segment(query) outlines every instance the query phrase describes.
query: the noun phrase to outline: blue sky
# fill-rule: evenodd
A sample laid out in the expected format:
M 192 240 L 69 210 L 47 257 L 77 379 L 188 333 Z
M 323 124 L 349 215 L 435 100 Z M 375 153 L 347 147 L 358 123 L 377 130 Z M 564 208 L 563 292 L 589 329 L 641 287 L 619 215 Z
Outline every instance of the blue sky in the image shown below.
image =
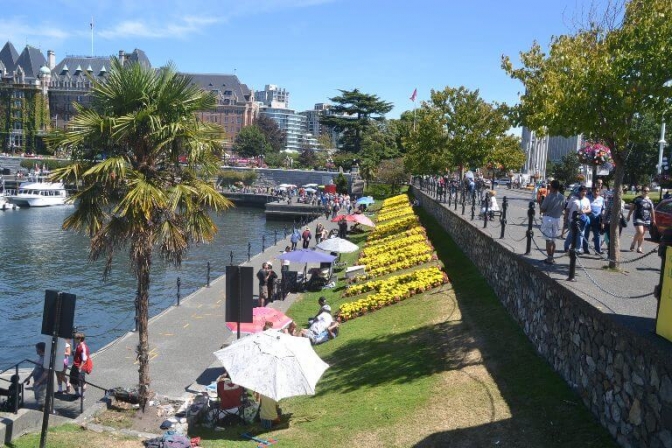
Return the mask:
M 253 90 L 263 89 L 265 84 L 275 84 L 290 91 L 290 107 L 299 110 L 312 109 L 314 104 L 339 94 L 338 89 L 361 89 L 395 105 L 388 117 L 397 118 L 402 112 L 414 108 L 410 98 L 415 87 L 419 90 L 416 105 L 429 98 L 430 89 L 440 90 L 447 86 L 479 89 L 483 98 L 488 101 L 515 103 L 522 85 L 507 77 L 500 67 L 501 54 L 511 55 L 516 61 L 519 52 L 530 48 L 535 39 L 547 47 L 552 35 L 569 33 L 576 18 L 580 17 L 589 2 L 580 0 L 336 0 L 39 0 L 4 0 L 0 20 L 0 39 L 12 41 L 19 52 L 27 44 L 56 52 L 57 62 L 67 54 L 91 55 L 91 17 L 94 22 L 94 55 L 110 55 L 139 48 L 145 51 L 154 67 L 173 60 L 179 71 L 197 73 L 234 73 Z

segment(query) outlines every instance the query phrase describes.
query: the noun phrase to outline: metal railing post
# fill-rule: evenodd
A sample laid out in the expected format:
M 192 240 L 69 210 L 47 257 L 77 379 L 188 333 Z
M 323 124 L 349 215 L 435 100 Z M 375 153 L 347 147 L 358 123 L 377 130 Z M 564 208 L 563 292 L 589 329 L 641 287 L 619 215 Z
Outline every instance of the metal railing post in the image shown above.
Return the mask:
M 180 294 L 181 285 L 181 281 L 180 277 L 177 277 L 177 306 L 180 306 L 181 292 Z
M 462 204 L 462 214 L 464 217 L 465 213 L 466 203 L 465 190 L 462 190 L 461 200 Z
M 264 252 L 265 251 L 266 237 L 265 235 L 262 235 L 262 252 Z
M 535 213 L 535 202 L 530 200 L 528 211 L 528 228 L 526 234 L 527 239 L 525 255 L 530 255 L 531 251 L 532 238 L 534 234 L 532 229 L 533 225 L 533 221 Z
M 278 234 L 277 230 L 274 230 L 274 245 L 277 245 L 277 240 Z
M 230 251 L 230 265 L 233 266 L 233 260 L 234 254 L 233 256 L 233 251 Z
M 577 250 L 580 250 L 577 247 L 577 240 L 580 241 L 579 237 L 580 227 L 578 212 L 574 211 L 571 222 L 571 228 L 570 232 L 571 236 L 569 257 L 570 259 L 568 281 L 575 281 L 576 260 L 577 256 Z
M 483 214 L 484 223 L 483 228 L 487 228 L 487 224 L 489 219 L 489 212 L 490 198 L 491 196 L 489 192 L 485 194 L 484 216 Z
M 502 213 L 500 219 L 501 228 L 500 239 L 503 239 L 505 234 L 505 230 L 507 222 L 506 215 L 507 215 L 508 203 L 508 202 L 506 195 L 503 199 L 502 206 Z
M 248 242 L 247 254 L 248 256 L 248 262 L 250 261 L 251 257 L 251 242 Z
M 211 265 L 209 261 L 207 263 L 207 280 L 206 287 L 210 287 L 211 269 Z
M 471 220 L 473 220 L 475 216 L 476 195 L 476 191 L 474 190 L 472 194 L 471 209 Z

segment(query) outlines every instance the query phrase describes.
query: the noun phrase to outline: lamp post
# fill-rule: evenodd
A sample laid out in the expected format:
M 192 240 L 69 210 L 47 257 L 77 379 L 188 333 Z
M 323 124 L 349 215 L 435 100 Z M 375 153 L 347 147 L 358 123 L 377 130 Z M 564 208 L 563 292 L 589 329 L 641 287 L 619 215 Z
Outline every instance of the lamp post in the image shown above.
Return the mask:
M 659 180 L 659 200 L 662 200 L 662 186 L 660 181 L 661 179 L 663 164 L 663 155 L 664 149 L 666 145 L 665 137 L 665 133 L 666 125 L 664 117 L 663 118 L 661 128 L 661 134 L 659 142 L 659 155 L 657 171 Z
M 663 155 L 664 149 L 666 145 L 665 136 L 666 123 L 665 122 L 665 111 L 663 111 L 662 121 L 661 126 L 661 134 L 659 142 L 659 153 L 657 171 L 658 176 L 659 180 L 659 184 L 662 173 L 663 161 Z M 662 85 L 667 88 L 672 87 L 672 78 Z M 659 199 L 662 199 L 662 187 L 663 186 L 659 185 L 660 191 L 660 195 Z

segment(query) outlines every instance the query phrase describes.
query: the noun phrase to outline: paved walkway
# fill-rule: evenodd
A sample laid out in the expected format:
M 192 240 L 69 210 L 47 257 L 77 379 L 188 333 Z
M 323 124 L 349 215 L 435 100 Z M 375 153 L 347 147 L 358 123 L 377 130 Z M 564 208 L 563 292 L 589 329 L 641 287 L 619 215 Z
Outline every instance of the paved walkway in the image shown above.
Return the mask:
M 467 205 L 464 216 L 460 204 L 456 211 L 452 205 L 449 209 L 463 218 L 465 223 L 478 227 L 482 232 L 507 249 L 521 256 L 542 271 L 576 293 L 605 314 L 609 314 L 617 321 L 654 342 L 671 348 L 670 343 L 654 334 L 657 303 L 652 291 L 659 281 L 661 259 L 653 251 L 657 249 L 658 244 L 647 239 L 644 244 L 644 254 L 628 251 L 634 232 L 631 222 L 621 236 L 621 273 L 604 269 L 608 264 L 605 255 L 594 254 L 594 243 L 590 242 L 591 255 L 583 255 L 577 258 L 575 281 L 567 281 L 569 270 L 569 257 L 563 250 L 564 240 L 556 239 L 556 265 L 548 265 L 542 261 L 546 258 L 545 240 L 539 228 L 541 221 L 537 206 L 533 229 L 534 234 L 531 253 L 526 255 L 526 235 L 528 220 L 527 213 L 533 194 L 531 190 L 511 189 L 501 186 L 496 189 L 498 203 L 501 209 L 504 196 L 508 201 L 507 224 L 504 239 L 500 239 L 501 229 L 499 219 L 488 222 L 488 228 L 483 228 L 483 221 L 477 218 L 471 221 L 471 206 Z M 480 206 L 476 208 L 476 216 L 480 210 Z M 449 204 L 443 204 L 447 209 Z
M 213 280 L 209 288 L 204 287 L 181 300 L 180 306 L 172 306 L 150 320 L 149 326 L 151 390 L 159 396 L 177 400 L 185 400 L 190 394 L 200 392 L 224 371 L 212 353 L 234 340 L 236 336 L 225 326 L 225 275 Z M 94 370 L 87 378 L 88 382 L 106 389 L 117 387 L 133 387 L 138 382 L 138 366 L 135 355 L 138 334 L 130 332 L 93 354 Z M 272 260 L 275 271 L 280 274 L 280 261 L 276 257 L 290 244 L 288 236 L 240 266 L 252 266 L 255 272 L 261 268 L 262 263 Z M 80 403 L 67 396 L 60 396 L 55 399 L 54 408 L 59 415 L 74 418 L 79 416 Z M 82 418 L 90 416 L 100 404 L 105 392 L 90 386 L 87 391 Z M 39 431 L 42 415 L 33 410 L 22 410 L 18 417 L 31 422 L 26 430 Z M 289 294 L 285 300 L 274 302 L 268 306 L 286 311 L 297 298 L 298 294 Z M 322 222 L 329 231 L 338 225 L 320 217 L 309 224 L 312 233 L 318 222 Z M 0 437 L 4 426 L 11 425 L 16 416 L 10 414 L 0 420 Z M 27 408 L 35 408 L 31 390 L 26 390 Z M 258 283 L 254 281 L 254 295 L 258 297 Z M 311 242 L 311 247 L 316 246 L 314 237 Z M 51 419 L 60 423 L 63 419 Z

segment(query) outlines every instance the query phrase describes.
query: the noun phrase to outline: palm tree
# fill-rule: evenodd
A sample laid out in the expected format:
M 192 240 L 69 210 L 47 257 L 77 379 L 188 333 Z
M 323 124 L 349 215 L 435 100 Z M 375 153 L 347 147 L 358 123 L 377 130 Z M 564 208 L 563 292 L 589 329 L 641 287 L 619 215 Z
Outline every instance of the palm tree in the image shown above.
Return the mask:
M 91 237 L 89 260 L 105 259 L 104 278 L 109 274 L 114 254 L 128 248 L 133 272 L 137 280 L 135 308 L 139 340 L 136 352 L 139 365 L 139 392 L 143 412 L 149 395 L 148 318 L 150 272 L 154 256 L 177 267 L 191 244 L 210 242 L 218 230 L 209 214 L 227 209 L 232 203 L 221 195 L 208 180 L 217 168 L 215 153 L 224 134 L 219 126 L 198 121 L 195 112 L 214 108 L 216 98 L 192 85 L 190 78 L 178 74 L 172 65 L 158 70 L 145 67 L 137 63 L 123 64 L 114 59 L 108 79 L 95 83 L 91 93 L 91 106 L 75 105 L 77 112 L 65 133 L 53 138 L 50 143 L 73 149 L 73 164 L 54 172 L 54 178 L 79 186 L 72 198 L 79 206 L 64 220 L 63 229 L 86 233 Z

